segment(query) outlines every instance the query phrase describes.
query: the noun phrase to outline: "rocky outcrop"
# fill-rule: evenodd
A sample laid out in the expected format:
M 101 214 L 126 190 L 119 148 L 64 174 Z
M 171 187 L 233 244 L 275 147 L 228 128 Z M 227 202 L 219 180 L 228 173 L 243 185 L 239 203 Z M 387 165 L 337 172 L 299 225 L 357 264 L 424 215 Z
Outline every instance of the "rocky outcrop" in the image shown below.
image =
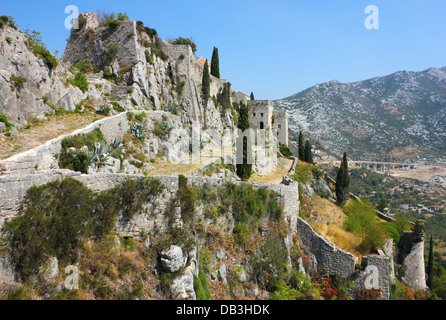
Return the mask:
M 28 36 L 24 33 L 11 27 L 7 26 L 0 30 L 0 95 L 2 98 L 0 101 L 0 113 L 6 114 L 12 123 L 26 123 L 27 119 L 43 116 L 45 112 L 53 112 L 54 107 L 61 108 L 65 110 L 74 110 L 76 104 L 80 102 L 86 95 L 78 88 L 68 84 L 66 79 L 73 76 L 67 68 L 60 62 L 56 69 L 51 70 L 45 62 L 41 58 L 36 56 L 27 46 Z
M 218 130 L 223 130 L 222 119 L 226 118 L 225 113 L 220 111 L 210 99 L 206 108 L 202 104 L 201 94 L 202 66 L 188 45 L 171 45 L 158 37 L 155 30 L 145 28 L 141 22 L 131 21 L 122 21 L 117 27 L 102 26 L 97 16 L 93 13 L 82 13 L 80 20 L 80 28 L 72 31 L 62 58 L 71 64 L 88 59 L 89 63 L 108 70 L 119 81 L 121 86 L 134 88 L 137 95 L 132 97 L 132 103 L 141 108 L 145 106 L 159 110 L 174 110 L 186 124 L 196 120 L 202 123 L 206 116 L 207 127 Z M 211 76 L 211 96 L 216 96 L 227 81 Z M 104 72 L 100 71 L 96 76 L 101 77 Z M 232 127 L 234 123 L 228 123 Z
M 183 256 L 183 253 L 181 247 L 173 245 L 169 248 L 169 249 L 162 252 L 161 255 L 161 261 L 163 266 L 166 270 L 168 272 L 174 272 L 178 270 L 185 265 L 186 261 Z

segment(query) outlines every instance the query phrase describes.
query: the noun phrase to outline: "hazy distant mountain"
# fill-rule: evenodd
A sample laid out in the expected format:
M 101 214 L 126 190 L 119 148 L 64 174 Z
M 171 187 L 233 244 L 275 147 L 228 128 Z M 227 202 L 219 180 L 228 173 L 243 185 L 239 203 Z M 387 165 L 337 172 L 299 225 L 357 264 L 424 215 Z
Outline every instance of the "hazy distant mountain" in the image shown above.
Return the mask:
M 374 159 L 446 162 L 446 67 L 440 68 L 431 68 L 421 72 L 400 71 L 391 75 L 348 84 L 332 81 L 317 85 L 285 99 L 276 101 L 276 108 L 289 111 L 290 117 L 290 130 L 296 132 L 301 130 L 327 150 L 336 155 L 340 155 L 345 151 L 349 152 L 349 158 L 361 160 L 373 158 Z

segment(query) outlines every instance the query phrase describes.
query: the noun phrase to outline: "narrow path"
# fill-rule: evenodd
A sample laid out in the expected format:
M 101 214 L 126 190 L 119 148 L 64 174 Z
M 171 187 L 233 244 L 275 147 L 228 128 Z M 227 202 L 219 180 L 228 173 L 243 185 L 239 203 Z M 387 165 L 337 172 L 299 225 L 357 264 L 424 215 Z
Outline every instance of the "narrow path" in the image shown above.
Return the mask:
M 277 169 L 275 173 L 274 174 L 266 175 L 262 176 L 257 174 L 253 174 L 249 180 L 249 182 L 254 182 L 266 184 L 266 183 L 279 184 L 282 182 L 283 178 L 284 175 L 288 173 L 290 169 L 293 162 L 293 159 L 281 158 Z

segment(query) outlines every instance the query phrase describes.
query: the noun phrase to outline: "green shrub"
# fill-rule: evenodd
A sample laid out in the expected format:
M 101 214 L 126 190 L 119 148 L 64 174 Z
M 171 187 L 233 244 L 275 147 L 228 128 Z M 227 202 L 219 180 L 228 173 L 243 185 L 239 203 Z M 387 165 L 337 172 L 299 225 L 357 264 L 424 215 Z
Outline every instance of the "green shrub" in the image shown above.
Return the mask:
M 113 78 L 113 74 L 110 70 L 109 68 L 105 68 L 103 72 L 103 78 L 105 79 L 109 79 Z
M 5 39 L 8 44 L 10 45 L 12 43 L 12 39 L 10 37 L 6 37 Z
M 121 213 L 128 218 L 141 211 L 143 202 L 148 201 L 149 196 L 158 194 L 164 187 L 158 179 L 146 179 L 142 181 L 128 180 L 111 189 L 106 190 L 100 193 L 95 193 L 73 178 L 67 178 L 61 181 L 52 182 L 42 186 L 34 186 L 28 189 L 21 208 L 17 217 L 4 224 L 4 230 L 11 247 L 11 258 L 21 279 L 26 282 L 35 274 L 36 270 L 46 262 L 48 258 L 54 256 L 58 259 L 60 264 L 73 264 L 78 262 L 84 239 L 88 238 L 99 240 L 109 235 L 115 225 L 117 216 Z
M 99 107 L 97 111 L 96 109 L 96 113 L 99 114 L 106 116 L 109 116 L 110 114 L 111 108 L 109 106 L 105 106 L 103 105 Z
M 83 72 L 78 72 L 75 76 L 74 80 L 74 84 L 83 92 L 89 91 L 88 90 L 88 88 L 89 84 L 87 79 Z
M 162 60 L 167 61 L 169 57 L 168 56 L 161 48 L 161 39 L 159 39 L 156 35 L 155 40 L 155 42 L 150 42 L 146 43 L 147 47 L 151 49 L 151 53 L 147 51 L 146 52 L 146 58 L 147 62 L 152 64 L 153 62 L 153 58 L 152 56 L 153 54 L 161 58 Z
M 70 170 L 81 172 L 85 174 L 87 174 L 89 165 L 88 158 L 87 154 L 82 152 L 76 152 L 72 157 L 70 164 L 67 169 L 72 169 Z
M 31 187 L 27 192 L 24 199 L 26 206 L 22 207 L 16 218 L 5 224 L 5 228 L 10 240 L 12 250 L 11 256 L 21 278 L 26 281 L 34 273 L 36 269 L 44 263 L 48 257 L 55 256 L 59 259 L 60 263 L 75 263 L 78 258 L 78 250 L 84 237 L 91 235 L 92 219 L 91 213 L 94 206 L 92 192 L 78 181 L 70 178 L 64 180 L 53 182 L 43 186 Z
M 198 277 L 194 275 L 194 287 L 196 294 L 197 301 L 198 300 L 211 300 L 211 296 L 208 285 L 206 275 L 202 268 L 200 266 L 199 271 L 199 275 Z
M 111 64 L 117 57 L 118 51 L 119 53 L 120 48 L 119 44 L 115 42 L 109 45 L 105 48 L 104 63 L 107 66 L 111 65 Z M 105 69 L 104 72 L 105 74 Z
M 89 60 L 88 58 L 81 60 L 80 59 L 74 64 L 70 67 L 70 69 L 74 74 L 74 70 L 78 70 L 80 72 L 85 73 L 90 72 L 94 69 Z
M 105 138 L 100 129 L 96 128 L 90 132 L 86 134 L 78 135 L 70 137 L 64 138 L 61 143 L 62 148 L 59 157 L 59 167 L 65 169 L 69 169 L 74 170 L 75 166 L 80 171 L 86 173 L 85 170 L 87 169 L 88 171 L 88 164 L 86 168 L 85 167 L 84 156 L 78 152 L 73 156 L 68 154 L 68 148 L 74 148 L 79 149 L 83 147 L 83 146 L 87 146 L 89 150 L 93 150 L 96 143 L 105 142 Z
M 171 44 L 176 45 L 189 45 L 194 53 L 197 51 L 197 47 L 196 43 L 191 40 L 193 39 L 180 37 L 171 42 Z
M 9 26 L 17 30 L 18 29 L 14 20 L 12 17 L 4 15 L 3 15 L 1 16 L 0 17 L 0 29 L 4 28 L 5 26 Z
M 375 223 L 376 212 L 373 206 L 369 201 L 365 200 L 360 201 L 356 200 L 353 200 L 344 207 L 344 211 L 347 216 L 344 225 L 347 230 L 353 232 L 358 233 L 362 233 L 365 229 L 369 227 Z
M 185 176 L 181 175 L 179 177 L 179 188 L 177 194 L 181 209 L 181 214 L 183 218 L 183 219 L 187 220 L 192 218 L 195 213 L 195 197 L 193 192 L 189 187 L 187 183 L 187 179 Z
M 18 76 L 18 77 L 13 74 L 10 77 L 10 81 L 14 83 L 14 86 L 19 88 L 22 87 L 23 87 L 24 83 L 28 82 L 26 77 Z
M 292 156 L 292 152 L 290 150 L 288 146 L 281 144 L 280 143 L 279 150 L 280 152 L 283 156 L 288 158 Z
M 311 182 L 312 174 L 312 170 L 310 165 L 298 165 L 297 167 L 296 165 L 295 173 L 289 176 L 291 177 L 291 178 L 300 183 L 305 184 Z
M 149 197 L 158 195 L 165 187 L 158 179 L 147 178 L 141 181 L 129 180 L 110 190 L 116 197 L 115 207 L 120 208 L 122 214 L 124 218 L 129 219 L 133 217 L 133 215 L 140 213 L 142 209 L 143 204 L 148 201 Z
M 162 122 L 158 120 L 155 123 L 153 131 L 154 135 L 158 137 L 167 137 L 174 128 L 171 124 L 165 121 Z
M 9 120 L 6 114 L 2 113 L 0 113 L 0 122 L 4 123 L 5 127 L 6 125 L 6 130 L 10 131 L 9 130 L 13 127 L 13 125 Z
M 147 63 L 152 64 L 154 63 L 153 57 L 153 53 L 151 53 L 147 50 L 145 50 L 145 54 L 146 60 Z
M 175 89 L 177 94 L 180 99 L 181 97 L 182 96 L 185 85 L 186 84 L 185 81 L 177 81 L 176 89 Z M 174 114 L 177 114 L 177 110 L 175 113 L 171 112 Z
M 151 37 L 157 36 L 157 31 L 154 29 L 147 27 L 145 27 L 143 22 L 139 21 L 137 21 L 137 30 L 140 32 L 144 32 Z
M 364 253 L 370 253 L 374 252 L 378 249 L 384 245 L 387 239 L 386 229 L 382 225 L 378 223 L 374 223 L 365 229 L 365 236 L 359 246 L 360 251 Z
M 124 108 L 120 107 L 118 102 L 111 102 L 112 105 L 114 110 L 118 112 L 123 112 L 125 111 Z
M 387 236 L 386 230 L 383 225 L 376 221 L 376 212 L 372 204 L 368 201 L 363 199 L 362 201 L 353 200 L 345 205 L 344 210 L 348 218 L 344 221 L 344 226 L 347 230 L 357 234 L 363 238 L 358 248 L 362 253 L 369 253 L 374 251 L 380 247 L 385 243 Z
M 31 296 L 31 294 L 30 289 L 26 286 L 22 286 L 16 289 L 12 289 L 8 292 L 7 296 L 7 300 L 30 300 Z
M 270 234 L 266 238 L 259 251 L 252 259 L 251 264 L 253 268 L 253 275 L 255 278 L 262 277 L 267 284 L 268 291 L 274 291 L 278 289 L 280 281 L 287 273 L 288 269 L 287 267 L 288 263 L 288 252 L 286 248 L 282 236 L 275 234 Z
M 386 228 L 388 236 L 393 239 L 395 244 L 399 244 L 398 243 L 404 231 L 399 227 L 393 223 L 389 222 L 383 222 L 382 225 L 383 226 Z
M 28 29 L 26 32 L 27 36 L 26 43 L 27 47 L 32 51 L 34 55 L 42 59 L 49 68 L 51 70 L 55 69 L 58 65 L 58 59 L 52 55 L 50 51 L 46 49 L 45 45 L 42 40 L 39 32 L 35 31 L 28 32 Z

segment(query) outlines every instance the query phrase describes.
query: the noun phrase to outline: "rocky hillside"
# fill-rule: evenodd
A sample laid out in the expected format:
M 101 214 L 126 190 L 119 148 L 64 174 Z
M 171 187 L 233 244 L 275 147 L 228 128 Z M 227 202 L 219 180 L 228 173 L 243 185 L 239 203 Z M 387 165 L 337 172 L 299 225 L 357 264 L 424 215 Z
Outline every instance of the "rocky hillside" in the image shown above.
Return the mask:
M 68 69 L 49 53 L 42 44 L 37 34 L 27 34 L 19 30 L 11 20 L 0 29 L 0 113 L 4 113 L 12 124 L 20 123 L 25 125 L 28 118 L 43 117 L 45 112 L 52 112 L 56 106 L 65 110 L 74 110 L 76 104 L 81 101 L 83 94 L 79 88 L 67 84 L 66 79 L 73 76 Z
M 26 33 L 19 30 L 12 20 L 7 17 L 0 30 L 0 94 L 2 98 L 0 102 L 0 112 L 6 116 L 14 128 L 9 130 L 13 134 L 34 118 L 42 119 L 47 114 L 58 110 L 79 111 L 85 104 L 85 100 L 89 100 L 88 106 L 97 110 L 105 106 L 110 108 L 112 114 L 125 110 L 163 110 L 179 116 L 184 124 L 194 121 L 206 122 L 208 128 L 220 130 L 224 127 L 233 127 L 233 112 L 231 108 L 224 110 L 216 104 L 216 99 L 210 99 L 207 105 L 203 106 L 201 95 L 202 65 L 194 55 L 189 45 L 171 45 L 158 37 L 156 30 L 145 27 L 142 22 L 131 21 L 126 16 L 120 20 L 102 21 L 94 13 L 84 13 L 80 15 L 80 28 L 72 31 L 62 61 L 57 60 L 45 47 L 38 32 Z M 210 96 L 216 98 L 228 81 L 211 76 Z M 5 131 L 3 122 L 0 131 Z M 86 75 L 85 80 L 79 73 Z
M 416 161 L 439 162 L 445 161 L 446 141 L 446 67 L 439 69 L 433 68 L 420 72 L 401 71 L 388 76 L 347 84 L 333 81 L 317 85 L 297 94 L 276 102 L 278 108 L 289 111 L 290 117 L 290 130 L 297 132 L 302 129 L 315 141 L 319 142 L 323 148 L 339 156 L 345 151 L 350 153 L 352 159 L 382 159 L 402 161 Z

